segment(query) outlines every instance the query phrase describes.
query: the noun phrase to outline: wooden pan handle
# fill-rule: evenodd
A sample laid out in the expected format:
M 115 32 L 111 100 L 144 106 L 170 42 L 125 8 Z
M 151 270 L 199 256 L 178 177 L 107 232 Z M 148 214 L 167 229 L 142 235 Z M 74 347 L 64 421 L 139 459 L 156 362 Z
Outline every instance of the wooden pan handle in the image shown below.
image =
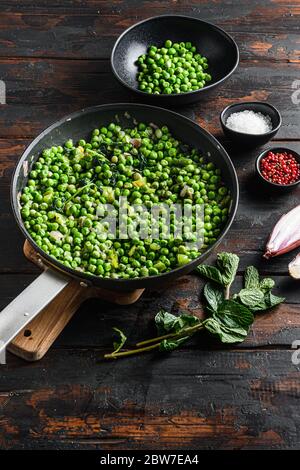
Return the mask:
M 67 285 L 40 313 L 40 314 L 31 321 L 10 344 L 7 349 L 14 354 L 28 361 L 36 361 L 42 358 L 79 308 L 80 304 L 89 296 L 88 288 L 82 286 L 75 280 L 71 280 Z
M 76 312 L 83 301 L 90 297 L 94 297 L 121 305 L 128 305 L 137 301 L 143 293 L 144 289 L 140 289 L 128 292 L 110 291 L 105 289 L 90 287 L 76 280 L 69 280 L 61 292 L 46 306 L 41 310 L 40 314 L 27 324 L 6 348 L 11 352 L 20 357 L 28 361 L 35 361 L 41 359 L 46 353 L 53 343 Z M 44 267 L 43 261 L 40 256 L 28 242 L 27 240 L 24 245 L 24 253 L 27 258 L 43 269 Z
M 35 279 L 26 289 L 5 308 L 0 313 L 0 353 L 3 352 L 8 345 L 18 333 L 40 313 L 70 282 L 69 278 L 60 273 L 49 270 L 45 270 L 42 274 Z

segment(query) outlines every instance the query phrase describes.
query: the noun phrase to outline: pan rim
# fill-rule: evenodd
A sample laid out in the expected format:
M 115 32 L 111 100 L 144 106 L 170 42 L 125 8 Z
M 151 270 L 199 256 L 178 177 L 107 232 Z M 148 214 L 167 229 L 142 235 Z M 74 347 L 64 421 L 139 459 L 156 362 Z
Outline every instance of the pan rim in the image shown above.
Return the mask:
M 162 15 L 156 15 L 137 22 L 125 30 L 117 39 L 114 45 L 111 53 L 110 62 L 113 73 L 116 79 L 124 86 L 134 92 L 142 96 L 150 97 L 159 101 L 159 98 L 166 99 L 178 97 L 188 97 L 204 91 L 210 90 L 219 85 L 229 78 L 235 71 L 239 64 L 240 55 L 237 43 L 230 34 L 220 27 L 210 22 L 194 17 L 188 15 L 172 14 L 166 14 Z M 130 85 L 124 80 L 119 75 L 114 64 L 114 58 L 116 50 L 122 39 L 128 32 L 144 23 L 154 20 L 160 19 L 163 18 L 179 18 L 191 20 L 203 23 L 222 33 L 231 42 L 235 49 L 236 55 L 236 60 L 232 69 L 222 78 L 216 82 L 205 86 L 197 90 L 173 94 L 167 94 L 163 93 L 155 95 L 156 94 L 149 94 Z
M 109 284 L 113 281 L 116 284 L 120 286 L 130 283 L 140 284 L 140 288 L 144 288 L 142 284 L 151 280 L 155 281 L 162 280 L 171 274 L 175 275 L 184 268 L 188 271 L 192 271 L 194 266 L 201 264 L 201 258 L 207 258 L 219 244 L 228 232 L 234 220 L 237 211 L 239 200 L 239 185 L 236 171 L 231 159 L 225 149 L 215 137 L 191 119 L 178 113 L 165 108 L 151 105 L 136 103 L 128 103 L 113 103 L 93 106 L 81 109 L 65 116 L 56 121 L 42 131 L 26 148 L 19 159 L 13 173 L 10 188 L 10 198 L 14 217 L 19 228 L 26 238 L 43 259 L 48 261 L 51 267 L 89 284 L 97 284 L 97 280 Z M 24 225 L 19 208 L 18 196 L 16 187 L 17 179 L 21 166 L 37 143 L 52 130 L 58 127 L 65 122 L 78 117 L 83 114 L 87 114 L 97 111 L 118 108 L 122 107 L 139 109 L 144 108 L 153 110 L 159 112 L 163 111 L 169 113 L 177 119 L 181 119 L 191 126 L 202 132 L 214 145 L 225 157 L 230 167 L 236 192 L 236 197 L 233 205 L 231 209 L 232 213 L 219 237 L 216 242 L 197 258 L 184 265 L 158 275 L 125 279 L 119 279 L 107 278 L 77 271 L 64 265 L 64 264 L 52 257 L 42 250 L 31 237 Z

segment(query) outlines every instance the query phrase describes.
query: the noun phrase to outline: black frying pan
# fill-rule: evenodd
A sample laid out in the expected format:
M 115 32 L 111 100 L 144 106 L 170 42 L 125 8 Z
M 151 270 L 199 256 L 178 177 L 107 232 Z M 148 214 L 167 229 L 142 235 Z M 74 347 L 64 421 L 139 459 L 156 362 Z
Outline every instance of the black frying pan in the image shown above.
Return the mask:
M 76 278 L 80 282 L 111 290 L 123 290 L 128 291 L 139 288 L 158 288 L 188 273 L 204 261 L 220 242 L 227 232 L 234 218 L 237 209 L 239 192 L 237 176 L 231 160 L 225 150 L 213 136 L 189 119 L 178 114 L 165 109 L 139 104 L 110 104 L 91 107 L 72 114 L 63 118 L 46 129 L 30 144 L 21 157 L 17 165 L 13 178 L 11 188 L 11 199 L 15 218 L 22 232 L 41 257 L 45 265 L 49 268 L 0 314 L 0 351 L 1 349 L 1 339 L 4 346 L 45 306 L 64 288 L 71 278 Z M 115 279 L 103 278 L 78 272 L 65 266 L 44 252 L 34 241 L 25 228 L 21 217 L 20 210 L 19 196 L 27 182 L 28 173 L 44 148 L 54 145 L 63 145 L 65 141 L 71 138 L 76 141 L 82 138 L 88 139 L 92 130 L 97 127 L 105 125 L 115 120 L 117 116 L 122 126 L 130 126 L 134 120 L 168 126 L 171 132 L 181 141 L 198 149 L 221 169 L 223 181 L 230 190 L 232 197 L 232 202 L 227 223 L 215 244 L 199 257 L 191 262 L 166 273 L 151 277 L 131 279 Z

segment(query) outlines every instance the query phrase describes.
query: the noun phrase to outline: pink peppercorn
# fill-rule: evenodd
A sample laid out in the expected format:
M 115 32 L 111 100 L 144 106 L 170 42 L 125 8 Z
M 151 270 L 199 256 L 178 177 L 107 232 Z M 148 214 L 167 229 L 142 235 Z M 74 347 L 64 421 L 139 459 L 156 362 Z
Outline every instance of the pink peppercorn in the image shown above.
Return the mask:
M 295 157 L 290 153 L 286 152 L 278 153 L 274 153 L 271 151 L 269 151 L 266 156 L 262 159 L 260 163 L 260 167 L 261 173 L 265 179 L 271 182 L 282 185 L 287 185 L 296 182 L 300 179 L 300 165 Z

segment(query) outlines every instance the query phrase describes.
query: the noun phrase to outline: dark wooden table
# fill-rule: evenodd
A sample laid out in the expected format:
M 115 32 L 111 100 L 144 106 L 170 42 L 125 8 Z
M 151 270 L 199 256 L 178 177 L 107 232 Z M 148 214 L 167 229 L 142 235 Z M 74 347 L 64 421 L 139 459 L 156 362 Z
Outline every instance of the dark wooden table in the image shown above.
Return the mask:
M 199 295 L 202 283 L 195 275 L 186 276 L 165 291 L 145 293 L 140 301 L 130 307 L 120 307 L 97 300 L 89 300 L 83 305 L 44 359 L 36 363 L 27 363 L 9 354 L 7 365 L 0 368 L 0 447 L 12 449 L 220 449 L 291 449 L 300 448 L 299 367 L 291 362 L 291 343 L 300 337 L 300 284 L 287 277 L 287 265 L 293 253 L 267 262 L 262 259 L 263 248 L 270 230 L 281 214 L 299 203 L 300 188 L 289 195 L 260 197 L 253 176 L 254 160 L 257 152 L 243 148 L 233 152 L 225 141 L 239 175 L 241 196 L 238 214 L 231 230 L 221 248 L 241 255 L 241 270 L 253 262 L 263 273 L 272 275 L 278 285 L 278 293 L 285 295 L 287 302 L 275 310 L 258 316 L 247 340 L 238 347 L 222 348 L 207 339 L 189 344 L 167 356 L 151 354 L 115 362 L 102 362 L 101 357 L 110 346 L 112 326 L 124 328 L 132 342 L 153 334 L 153 316 L 161 307 L 173 312 L 183 309 L 196 314 L 202 310 Z M 22 256 L 23 239 L 14 222 L 9 201 L 9 187 L 13 169 L 25 146 L 47 125 L 68 113 L 89 105 L 121 101 L 137 101 L 135 97 L 125 91 L 112 77 L 109 61 L 110 52 L 117 36 L 126 28 L 141 19 L 162 13 L 184 13 L 213 22 L 227 30 L 237 41 L 241 54 L 240 66 L 231 79 L 218 89 L 212 97 L 194 106 L 179 111 L 191 117 L 223 141 L 217 115 L 229 103 L 246 100 L 267 100 L 279 108 L 284 122 L 275 141 L 300 151 L 299 129 L 300 105 L 292 102 L 293 82 L 300 79 L 300 5 L 299 1 L 215 0 L 165 1 L 121 0 L 115 1 L 3 0 L 0 4 L 0 79 L 6 83 L 7 105 L 0 105 L 0 280 L 0 307 L 4 307 L 37 276 L 38 270 Z

